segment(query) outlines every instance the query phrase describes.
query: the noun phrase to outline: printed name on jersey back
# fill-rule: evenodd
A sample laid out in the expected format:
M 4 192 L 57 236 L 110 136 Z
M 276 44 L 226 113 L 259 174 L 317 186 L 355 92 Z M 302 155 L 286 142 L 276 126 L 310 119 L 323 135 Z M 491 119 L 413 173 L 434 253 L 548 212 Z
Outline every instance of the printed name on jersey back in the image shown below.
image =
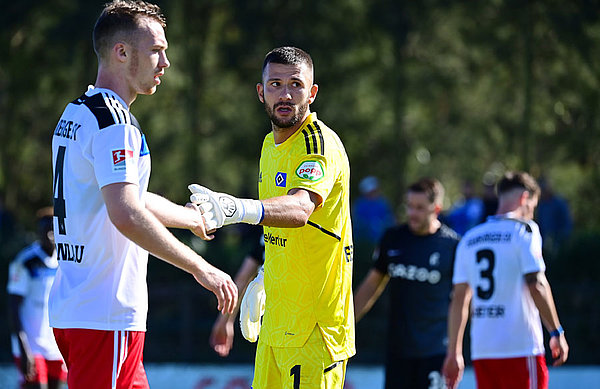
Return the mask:
M 402 278 L 407 280 L 423 282 L 428 282 L 431 284 L 435 284 L 439 283 L 441 279 L 441 275 L 440 271 L 436 270 L 430 270 L 423 267 L 419 267 L 412 265 L 396 264 L 392 263 L 388 265 L 388 275 L 392 278 Z
M 60 262 L 60 260 L 73 262 L 80 263 L 84 260 L 84 245 L 77 245 L 66 243 L 56 243 L 57 253 L 57 258 Z
M 76 142 L 77 131 L 81 128 L 81 124 L 72 121 L 68 121 L 64 119 L 61 119 L 55 128 L 54 135 L 65 138 L 75 140 Z
M 512 239 L 512 233 L 508 232 L 486 232 L 475 236 L 469 239 L 466 246 L 470 247 L 477 244 L 490 243 L 510 243 Z
M 472 318 L 500 318 L 504 317 L 505 313 L 505 305 L 480 305 L 473 308 L 472 313 Z

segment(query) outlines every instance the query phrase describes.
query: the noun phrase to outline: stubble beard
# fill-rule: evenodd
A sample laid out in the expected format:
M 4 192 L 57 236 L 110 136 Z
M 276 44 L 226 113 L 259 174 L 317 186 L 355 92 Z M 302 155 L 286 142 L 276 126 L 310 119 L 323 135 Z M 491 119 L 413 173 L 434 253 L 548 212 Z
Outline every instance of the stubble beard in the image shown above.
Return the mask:
M 287 129 L 293 127 L 299 123 L 302 119 L 306 113 L 308 109 L 308 102 L 299 105 L 295 105 L 283 103 L 278 103 L 271 107 L 265 101 L 265 108 L 266 112 L 274 126 L 278 129 Z M 293 109 L 298 106 L 297 112 L 293 116 L 288 119 L 283 119 L 276 116 L 275 109 L 279 106 L 283 106 L 281 105 L 291 107 L 289 108 Z
M 129 68 L 129 75 L 136 84 L 131 86 L 135 89 L 136 94 L 151 95 L 155 93 L 156 89 L 156 85 L 153 77 L 149 82 L 144 79 L 138 79 L 139 75 L 139 54 L 135 47 L 132 51 L 132 56 Z

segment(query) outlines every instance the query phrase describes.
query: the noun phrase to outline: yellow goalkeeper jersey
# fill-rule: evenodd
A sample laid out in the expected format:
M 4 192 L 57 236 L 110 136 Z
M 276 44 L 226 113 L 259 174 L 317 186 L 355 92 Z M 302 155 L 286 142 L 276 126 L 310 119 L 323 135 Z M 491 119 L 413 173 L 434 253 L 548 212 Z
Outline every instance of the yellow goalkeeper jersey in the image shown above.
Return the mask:
M 349 163 L 344 147 L 337 134 L 316 118 L 316 113 L 311 113 L 299 129 L 283 143 L 275 145 L 272 131 L 265 137 L 260 158 L 259 197 L 263 199 L 285 195 L 291 188 L 302 188 L 320 195 L 323 200 L 310 217 L 307 225 L 300 228 L 288 228 L 264 227 L 266 308 L 260 335 L 261 340 L 272 347 L 300 347 L 305 343 L 315 326 L 318 325 L 328 348 L 335 361 L 345 359 L 355 354 L 354 316 L 352 290 L 353 243 L 351 230 L 349 184 Z

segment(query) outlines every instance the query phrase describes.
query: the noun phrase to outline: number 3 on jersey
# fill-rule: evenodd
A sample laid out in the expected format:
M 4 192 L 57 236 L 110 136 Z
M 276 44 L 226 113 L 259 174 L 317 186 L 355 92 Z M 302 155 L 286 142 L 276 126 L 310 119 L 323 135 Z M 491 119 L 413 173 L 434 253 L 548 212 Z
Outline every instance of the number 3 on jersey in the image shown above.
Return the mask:
M 485 289 L 479 284 L 476 289 L 478 297 L 483 300 L 487 300 L 491 298 L 494 292 L 495 284 L 493 276 L 493 272 L 495 265 L 495 256 L 493 251 L 489 249 L 485 249 L 477 252 L 476 257 L 477 262 L 479 265 L 482 261 L 486 261 L 487 267 L 480 270 L 480 276 L 482 280 L 487 278 L 487 288 Z
M 59 146 L 55 166 L 54 175 L 53 190 L 54 196 L 53 200 L 54 206 L 54 216 L 58 218 L 58 231 L 60 235 L 66 235 L 65 219 L 66 217 L 66 205 L 64 197 L 64 184 L 63 175 L 66 146 Z

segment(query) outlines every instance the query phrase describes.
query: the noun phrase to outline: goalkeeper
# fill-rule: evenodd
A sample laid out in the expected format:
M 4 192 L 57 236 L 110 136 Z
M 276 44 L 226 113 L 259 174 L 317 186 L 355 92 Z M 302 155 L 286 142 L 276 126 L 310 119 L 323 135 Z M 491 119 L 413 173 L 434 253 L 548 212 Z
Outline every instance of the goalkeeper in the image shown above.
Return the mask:
M 195 184 L 190 186 L 192 203 L 202 204 L 206 225 L 216 229 L 224 225 L 241 222 L 263 225 L 265 249 L 264 277 L 260 274 L 250 285 L 241 304 L 241 324 L 245 336 L 251 341 L 259 334 L 252 387 L 256 389 L 272 388 L 307 389 L 312 388 L 343 389 L 347 359 L 355 354 L 353 301 L 351 289 L 352 271 L 352 243 L 349 198 L 349 162 L 343 145 L 338 136 L 310 111 L 310 105 L 316 98 L 318 87 L 313 81 L 313 61 L 307 53 L 295 47 L 281 47 L 268 52 L 263 63 L 262 82 L 257 85 L 258 98 L 264 105 L 271 122 L 272 131 L 267 134 L 262 146 L 258 184 L 260 200 L 240 199 Z M 263 301 L 265 305 L 261 324 Z

